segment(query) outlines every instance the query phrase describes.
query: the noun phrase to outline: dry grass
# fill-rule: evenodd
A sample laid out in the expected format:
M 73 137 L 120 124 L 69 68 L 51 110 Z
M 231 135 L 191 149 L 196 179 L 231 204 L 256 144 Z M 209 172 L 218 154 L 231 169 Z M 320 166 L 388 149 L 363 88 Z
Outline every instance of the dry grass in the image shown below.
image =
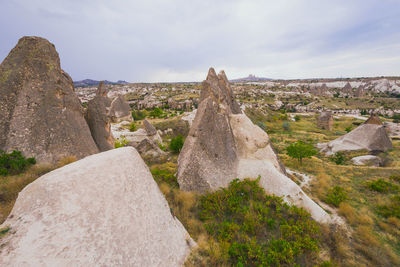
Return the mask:
M 0 223 L 4 222 L 11 210 L 14 204 L 19 192 L 27 185 L 35 180 L 39 177 L 55 168 L 50 165 L 44 164 L 40 164 L 29 167 L 24 173 L 18 175 L 8 176 L 2 177 L 0 181 Z
M 354 208 L 347 203 L 345 202 L 341 203 L 340 202 L 339 209 L 339 214 L 345 217 L 349 223 L 353 225 L 357 220 L 356 214 Z

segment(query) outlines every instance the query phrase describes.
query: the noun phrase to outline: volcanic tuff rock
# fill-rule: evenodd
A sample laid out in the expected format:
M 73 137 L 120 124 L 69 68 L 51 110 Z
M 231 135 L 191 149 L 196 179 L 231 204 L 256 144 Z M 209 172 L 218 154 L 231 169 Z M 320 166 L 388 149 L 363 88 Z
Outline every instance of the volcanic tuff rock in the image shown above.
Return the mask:
M 368 120 L 358 127 L 345 135 L 338 138 L 328 143 L 324 143 L 316 145 L 322 150 L 320 151 L 327 155 L 331 155 L 337 152 L 342 151 L 348 151 L 363 150 L 363 149 L 374 152 L 383 152 L 393 148 L 392 143 L 386 132 L 385 128 L 379 118 L 373 114 Z
M 329 111 L 323 111 L 325 112 L 321 112 L 317 119 L 317 126 L 322 129 L 328 130 L 332 130 L 333 121 L 333 117 L 331 112 Z
M 8 226 L 12 229 L 0 240 L 0 266 L 169 266 L 182 266 L 194 243 L 180 222 L 172 215 L 167 202 L 150 173 L 148 168 L 134 148 L 127 147 L 96 154 L 53 171 L 41 177 L 24 188 L 20 193 L 11 214 L 1 227 Z
M 114 99 L 111 103 L 111 107 L 109 112 L 111 118 L 113 122 L 116 122 L 124 120 L 128 121 L 132 121 L 131 110 L 131 109 L 128 103 L 127 103 L 122 95 L 120 95 Z
M 284 169 L 273 149 L 268 136 L 262 129 L 252 123 L 248 117 L 242 113 L 235 99 L 224 72 L 216 75 L 214 69 L 210 68 L 207 78 L 202 85 L 201 98 L 197 113 L 178 159 L 178 168 L 177 177 L 181 190 L 204 192 L 216 190 L 222 187 L 226 187 L 234 178 L 256 178 L 260 175 L 260 183 L 267 192 L 282 196 L 289 202 L 303 207 L 310 212 L 314 219 L 325 222 L 330 220 L 329 215 L 306 195 L 297 184 L 287 177 Z
M 42 38 L 36 37 L 22 37 L 0 66 L 0 149 L 8 151 L 20 149 L 26 157 L 34 157 L 40 162 L 54 162 L 66 156 L 73 156 L 81 158 L 98 152 L 83 115 L 83 109 L 79 100 L 74 91 L 72 79 L 61 69 L 59 56 L 53 44 Z
M 93 99 L 88 102 L 85 117 L 90 129 L 92 135 L 95 142 L 97 146 L 100 151 L 104 151 L 109 150 L 114 148 L 114 141 L 113 136 L 111 130 L 111 120 L 109 112 L 111 104 L 111 100 L 107 96 L 107 91 L 105 87 L 103 82 L 100 82 L 96 95 Z
M 157 130 L 156 129 L 149 121 L 145 119 L 143 123 L 146 131 L 148 135 L 152 135 L 150 136 L 157 134 Z

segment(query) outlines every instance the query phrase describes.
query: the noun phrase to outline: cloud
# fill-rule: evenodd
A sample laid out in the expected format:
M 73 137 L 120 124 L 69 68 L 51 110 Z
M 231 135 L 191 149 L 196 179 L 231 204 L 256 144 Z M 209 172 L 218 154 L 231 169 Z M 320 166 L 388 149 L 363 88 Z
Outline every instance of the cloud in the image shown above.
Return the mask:
M 216 1 L 204 0 L 185 1 L 181 0 L 136 1 L 120 0 L 109 1 L 79 0 L 66 1 L 56 0 L 16 0 L 0 2 L 0 23 L 8 27 L 0 27 L 0 33 L 3 40 L 0 45 L 0 58 L 4 58 L 22 35 L 38 35 L 46 38 L 55 44 L 60 55 L 63 68 L 76 80 L 85 78 L 138 81 L 187 81 L 204 79 L 209 67 L 224 68 L 230 78 L 234 78 L 253 73 L 259 76 L 278 78 L 291 78 L 384 75 L 399 75 L 400 63 L 397 59 L 400 51 L 398 30 L 400 25 L 400 5 L 399 1 L 359 0 L 352 1 L 294 0 L 271 1 L 251 0 Z

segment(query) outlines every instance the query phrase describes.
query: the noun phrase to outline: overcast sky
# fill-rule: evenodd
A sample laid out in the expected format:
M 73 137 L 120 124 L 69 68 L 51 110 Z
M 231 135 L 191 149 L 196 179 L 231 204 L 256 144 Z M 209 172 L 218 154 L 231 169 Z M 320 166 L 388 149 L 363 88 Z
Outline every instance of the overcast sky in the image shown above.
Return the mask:
M 361 76 L 400 75 L 400 0 L 279 0 L 272 1 L 242 0 L 167 0 L 163 1 L 143 0 L 0 0 L 0 61 L 4 59 L 21 36 L 30 35 L 41 36 L 54 43 L 60 55 L 62 68 L 70 74 L 74 80 L 90 79 L 124 80 L 135 82 L 176 81 L 200 81 L 204 79 L 210 66 L 214 66 L 217 71 L 224 69 L 230 79 L 244 77 L 251 73 L 261 77 L 282 78 L 339 77 Z

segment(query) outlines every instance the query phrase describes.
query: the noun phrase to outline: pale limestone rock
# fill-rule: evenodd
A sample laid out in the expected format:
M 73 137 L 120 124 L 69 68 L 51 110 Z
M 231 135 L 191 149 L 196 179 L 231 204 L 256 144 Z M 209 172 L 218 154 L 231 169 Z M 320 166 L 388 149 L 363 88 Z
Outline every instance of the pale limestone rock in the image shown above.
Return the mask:
M 0 266 L 175 266 L 182 266 L 194 243 L 180 222 L 172 215 L 167 202 L 152 177 L 148 168 L 134 148 L 127 147 L 112 150 L 90 156 L 44 175 L 23 189 L 20 193 L 11 214 L 1 227 L 10 226 L 11 230 L 0 242 Z
M 382 162 L 382 161 L 379 157 L 372 155 L 365 155 L 361 156 L 355 157 L 351 159 L 352 163 L 356 165 L 366 165 L 378 167 L 381 166 Z

